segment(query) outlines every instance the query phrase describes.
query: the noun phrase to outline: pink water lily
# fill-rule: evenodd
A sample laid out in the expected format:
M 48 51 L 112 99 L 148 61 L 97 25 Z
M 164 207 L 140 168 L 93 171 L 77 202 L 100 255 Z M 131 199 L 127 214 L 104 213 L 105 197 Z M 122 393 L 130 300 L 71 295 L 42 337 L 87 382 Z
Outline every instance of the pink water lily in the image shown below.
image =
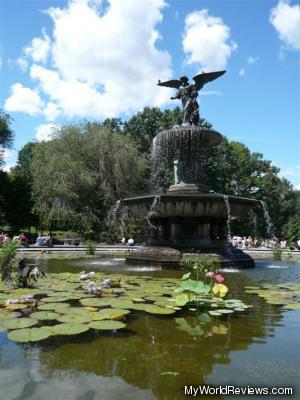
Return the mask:
M 221 275 L 215 275 L 215 281 L 220 284 L 221 283 L 224 281 L 224 277 Z
M 215 273 L 212 271 L 206 273 L 206 277 L 210 277 L 211 278 L 215 276 Z

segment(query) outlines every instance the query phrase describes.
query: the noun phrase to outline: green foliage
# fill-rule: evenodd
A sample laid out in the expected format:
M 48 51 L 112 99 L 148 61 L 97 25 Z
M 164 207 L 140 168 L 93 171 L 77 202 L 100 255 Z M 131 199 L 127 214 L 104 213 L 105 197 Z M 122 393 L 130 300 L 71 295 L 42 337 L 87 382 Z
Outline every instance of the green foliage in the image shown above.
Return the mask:
M 206 272 L 211 272 L 216 273 L 219 266 L 219 262 L 216 257 L 211 256 L 189 255 L 190 256 L 185 256 L 181 259 L 180 264 L 184 269 L 190 270 L 190 276 L 194 279 L 204 281 L 206 280 L 205 275 Z
M 279 262 L 282 258 L 282 250 L 278 244 L 276 244 L 273 249 L 273 256 L 274 260 L 279 260 Z
M 7 149 L 12 147 L 14 136 L 14 134 L 11 127 L 11 117 L 7 114 L 0 110 L 0 166 L 2 165 L 4 161 L 3 157 L 4 153 L 4 149 Z
M 5 282 L 8 282 L 12 280 L 12 273 L 15 271 L 16 267 L 16 263 L 15 259 L 17 252 L 18 247 L 19 245 L 16 241 L 10 240 L 6 240 L 0 249 L 0 266 L 1 280 Z
M 146 157 L 140 154 L 132 140 L 128 137 L 110 131 L 97 123 L 82 123 L 84 124 L 64 126 L 57 131 L 54 139 L 48 142 L 41 143 L 35 148 L 31 168 L 33 179 L 33 188 L 34 210 L 39 216 L 42 222 L 46 227 L 54 229 L 71 229 L 87 235 L 100 235 L 108 209 L 116 200 L 145 189 L 145 175 L 148 164 Z
M 287 239 L 289 243 L 292 243 L 300 239 L 300 191 L 295 191 L 294 193 L 295 199 L 294 203 L 291 207 L 291 212 L 289 216 L 288 215 L 285 224 L 283 228 L 283 236 Z
M 183 257 L 180 264 L 183 268 L 191 270 L 190 272 L 183 275 L 182 279 L 183 281 L 179 287 L 175 289 L 175 293 L 181 293 L 176 298 L 176 305 L 183 306 L 191 303 L 197 307 L 203 304 L 203 299 L 207 296 L 217 295 L 222 298 L 226 295 L 228 288 L 224 285 L 219 285 L 215 284 L 214 276 L 218 266 L 218 262 L 216 258 L 211 256 L 203 256 L 193 255 Z M 212 274 L 208 277 L 207 273 Z M 217 286 L 219 290 L 215 290 Z
M 97 246 L 96 242 L 92 241 L 93 240 L 89 240 L 84 243 L 84 245 L 86 250 L 86 254 L 89 255 L 94 255 L 96 250 L 96 244 Z

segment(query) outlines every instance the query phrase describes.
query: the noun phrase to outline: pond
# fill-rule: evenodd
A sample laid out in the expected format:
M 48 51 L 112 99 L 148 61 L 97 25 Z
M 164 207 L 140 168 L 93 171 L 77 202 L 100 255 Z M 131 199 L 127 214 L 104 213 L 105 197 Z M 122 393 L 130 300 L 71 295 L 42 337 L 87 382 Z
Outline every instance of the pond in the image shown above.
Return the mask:
M 297 394 L 294 398 L 300 398 L 299 350 L 300 346 L 300 310 L 285 310 L 282 306 L 267 303 L 265 299 L 254 294 L 245 292 L 245 286 L 260 286 L 264 284 L 283 284 L 300 282 L 300 264 L 258 260 L 255 270 L 222 270 L 231 295 L 254 307 L 247 314 L 219 316 L 214 323 L 205 328 L 199 337 L 180 329 L 173 316 L 157 316 L 136 311 L 131 314 L 125 329 L 114 331 L 91 331 L 71 336 L 56 336 L 31 344 L 15 343 L 8 339 L 7 332 L 0 333 L 0 398 L 7 400 L 53 400 L 111 400 L 116 399 L 169 400 L 184 399 L 184 385 L 197 385 L 276 386 L 292 386 Z M 167 270 L 141 265 L 127 266 L 122 258 L 103 258 L 85 260 L 36 260 L 42 270 L 49 272 L 67 272 L 78 273 L 83 270 L 157 277 L 181 277 L 182 271 Z M 194 316 L 180 314 L 192 325 Z M 222 399 L 222 396 L 209 396 L 210 399 Z

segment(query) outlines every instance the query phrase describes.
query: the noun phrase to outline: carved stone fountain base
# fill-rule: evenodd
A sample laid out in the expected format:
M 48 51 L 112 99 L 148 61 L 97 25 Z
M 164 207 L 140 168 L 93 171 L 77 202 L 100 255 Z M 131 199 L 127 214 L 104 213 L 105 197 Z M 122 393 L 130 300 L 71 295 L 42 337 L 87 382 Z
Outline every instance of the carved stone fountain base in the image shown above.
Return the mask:
M 231 246 L 227 248 L 211 249 L 183 249 L 181 250 L 169 247 L 159 246 L 144 246 L 135 251 L 130 253 L 126 258 L 126 263 L 137 264 L 145 263 L 150 264 L 156 264 L 166 268 L 180 268 L 180 262 L 182 257 L 188 255 L 209 256 L 217 258 L 220 267 L 237 268 L 241 269 L 252 268 L 255 266 L 255 262 L 249 255 L 245 254 L 242 250 L 234 248 Z

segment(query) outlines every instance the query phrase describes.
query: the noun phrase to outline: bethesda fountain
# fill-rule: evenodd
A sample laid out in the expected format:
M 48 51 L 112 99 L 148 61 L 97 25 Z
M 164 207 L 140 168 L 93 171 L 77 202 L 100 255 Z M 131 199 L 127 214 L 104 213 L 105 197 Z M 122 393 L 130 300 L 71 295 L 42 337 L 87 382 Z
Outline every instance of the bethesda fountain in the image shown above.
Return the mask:
M 212 147 L 221 144 L 224 138 L 217 131 L 200 126 L 199 105 L 197 101 L 198 91 L 207 83 L 223 75 L 226 71 L 202 73 L 194 77 L 194 83 L 190 84 L 186 76 L 165 82 L 158 82 L 159 86 L 177 88 L 177 94 L 170 99 L 182 99 L 183 117 L 182 125 L 159 133 L 153 140 L 152 155 L 153 171 L 166 158 L 171 159 L 174 167 L 174 184 L 165 192 L 124 199 L 120 201 L 132 216 L 143 218 L 147 217 L 150 227 L 150 235 L 147 245 L 132 252 L 126 258 L 127 262 L 141 262 L 158 263 L 169 267 L 178 265 L 183 254 L 195 253 L 214 256 L 225 266 L 237 266 L 247 268 L 254 267 L 254 260 L 248 255 L 239 249 L 233 247 L 227 239 L 230 232 L 230 220 L 243 217 L 258 205 L 259 201 L 253 199 L 235 196 L 229 196 L 211 191 L 208 187 L 201 182 L 205 173 L 201 160 L 203 152 Z

